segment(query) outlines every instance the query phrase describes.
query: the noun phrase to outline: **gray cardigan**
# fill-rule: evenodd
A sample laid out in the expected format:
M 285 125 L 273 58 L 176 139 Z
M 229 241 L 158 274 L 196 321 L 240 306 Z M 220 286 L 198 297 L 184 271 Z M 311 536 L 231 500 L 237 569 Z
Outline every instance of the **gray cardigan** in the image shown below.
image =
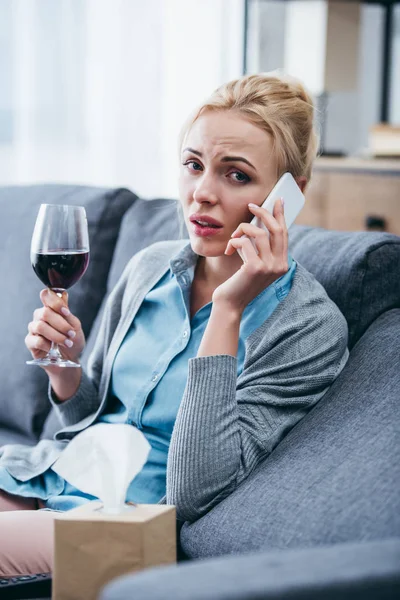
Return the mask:
M 321 399 L 347 362 L 347 324 L 342 314 L 313 276 L 298 264 L 290 292 L 266 321 L 247 338 L 243 372 L 237 377 L 237 358 L 230 355 L 217 355 L 189 359 L 187 383 L 174 426 L 168 456 L 166 497 L 160 501 L 176 505 L 178 519 L 194 521 L 231 493 L 273 449 L 290 429 Z M 135 255 L 128 264 L 121 278 L 108 299 L 97 339 L 76 395 L 63 403 L 52 402 L 63 426 L 53 440 L 42 440 L 33 448 L 21 445 L 8 445 L 0 449 L 0 466 L 6 467 L 12 476 L 24 481 L 42 473 L 53 464 L 72 437 L 93 423 L 106 406 L 112 367 L 115 356 L 145 296 L 169 267 L 169 261 L 189 241 L 158 242 Z

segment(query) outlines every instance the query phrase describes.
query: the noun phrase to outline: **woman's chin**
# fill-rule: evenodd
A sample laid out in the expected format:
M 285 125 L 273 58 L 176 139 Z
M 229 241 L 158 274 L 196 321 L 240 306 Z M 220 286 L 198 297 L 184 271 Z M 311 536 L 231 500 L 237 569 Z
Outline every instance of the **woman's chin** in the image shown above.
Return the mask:
M 191 235 L 190 238 L 191 246 L 194 252 L 200 256 L 209 257 L 223 256 L 228 242 L 227 242 L 206 237 L 199 238 L 201 237 Z

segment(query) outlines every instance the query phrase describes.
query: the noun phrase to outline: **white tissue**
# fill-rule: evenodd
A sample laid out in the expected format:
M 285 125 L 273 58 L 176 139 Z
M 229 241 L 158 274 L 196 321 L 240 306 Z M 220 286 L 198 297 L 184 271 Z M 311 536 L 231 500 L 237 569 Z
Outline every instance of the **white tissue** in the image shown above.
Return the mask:
M 131 425 L 99 423 L 86 429 L 71 440 L 52 468 L 57 473 L 67 481 L 78 489 L 99 498 L 103 504 L 103 512 L 116 514 L 123 511 L 128 488 L 131 482 L 142 469 L 148 458 L 151 447 L 144 435 L 137 429 Z

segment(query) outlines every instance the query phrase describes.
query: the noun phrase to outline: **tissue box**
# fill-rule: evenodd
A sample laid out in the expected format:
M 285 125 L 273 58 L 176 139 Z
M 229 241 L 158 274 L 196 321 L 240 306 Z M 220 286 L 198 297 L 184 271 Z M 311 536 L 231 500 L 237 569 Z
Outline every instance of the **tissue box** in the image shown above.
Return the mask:
M 129 511 L 114 515 L 102 512 L 102 502 L 94 501 L 56 516 L 54 526 L 55 533 L 53 583 L 53 600 L 96 600 L 103 585 L 118 576 L 158 565 L 176 563 L 176 512 L 174 506 L 141 504 Z

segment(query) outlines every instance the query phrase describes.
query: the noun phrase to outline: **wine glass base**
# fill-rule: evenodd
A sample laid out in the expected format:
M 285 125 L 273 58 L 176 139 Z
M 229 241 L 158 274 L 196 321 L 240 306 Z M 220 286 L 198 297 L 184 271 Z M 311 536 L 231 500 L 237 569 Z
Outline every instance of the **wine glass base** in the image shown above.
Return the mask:
M 47 366 L 54 366 L 64 368 L 68 367 L 75 368 L 80 368 L 81 366 L 80 364 L 66 359 L 60 359 L 42 358 L 40 359 L 34 359 L 26 362 L 26 364 L 31 365 L 42 366 L 40 367 Z

